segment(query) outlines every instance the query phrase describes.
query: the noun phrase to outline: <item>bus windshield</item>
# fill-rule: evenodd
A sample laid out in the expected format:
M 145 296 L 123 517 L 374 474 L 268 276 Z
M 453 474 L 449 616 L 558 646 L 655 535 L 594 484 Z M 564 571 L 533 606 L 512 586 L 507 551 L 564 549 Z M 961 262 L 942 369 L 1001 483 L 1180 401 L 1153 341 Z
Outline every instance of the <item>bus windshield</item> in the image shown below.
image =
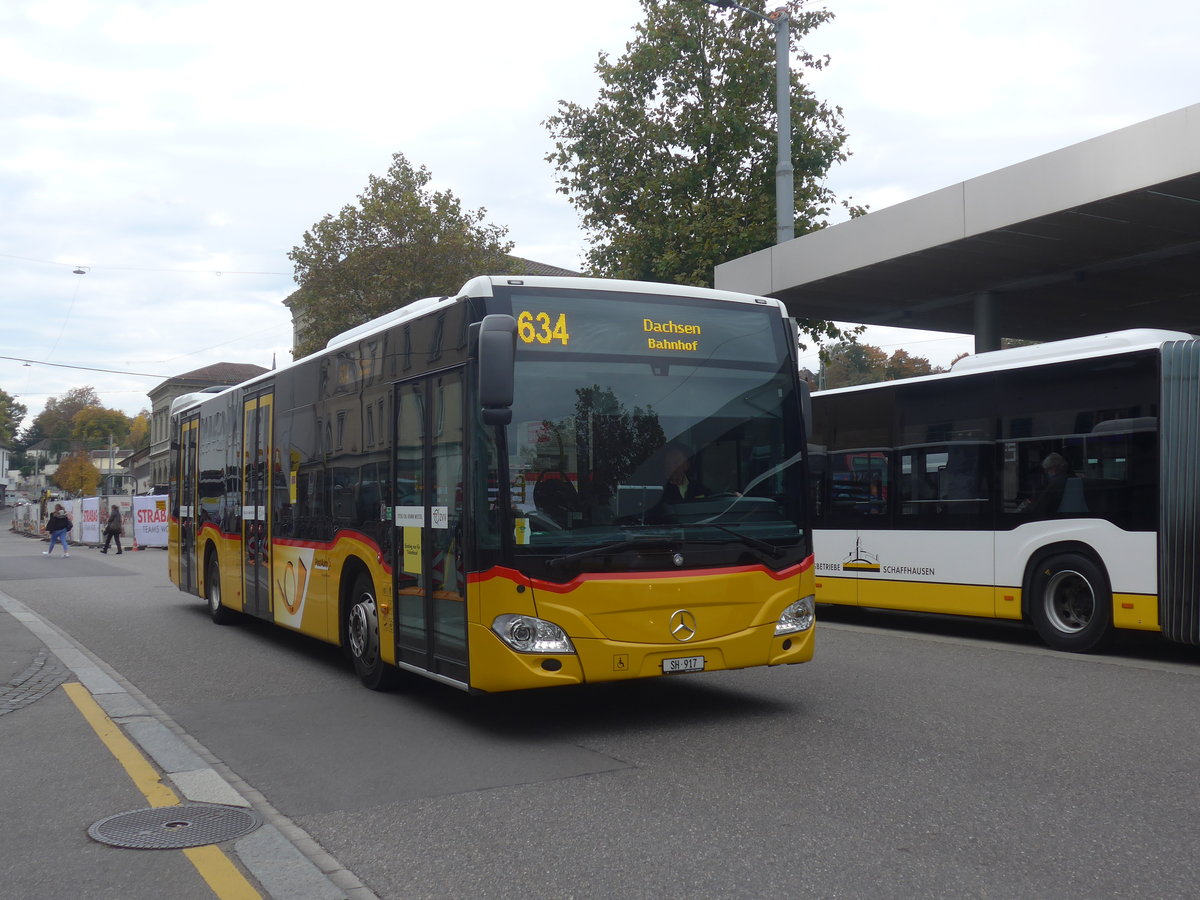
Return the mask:
M 802 531 L 798 405 L 792 376 L 780 366 L 765 367 L 761 361 L 670 360 L 605 356 L 546 354 L 518 359 L 514 415 L 507 436 L 517 554 L 576 553 L 585 548 L 668 540 L 766 548 L 790 559 L 805 540 Z M 763 341 L 766 357 L 773 342 Z

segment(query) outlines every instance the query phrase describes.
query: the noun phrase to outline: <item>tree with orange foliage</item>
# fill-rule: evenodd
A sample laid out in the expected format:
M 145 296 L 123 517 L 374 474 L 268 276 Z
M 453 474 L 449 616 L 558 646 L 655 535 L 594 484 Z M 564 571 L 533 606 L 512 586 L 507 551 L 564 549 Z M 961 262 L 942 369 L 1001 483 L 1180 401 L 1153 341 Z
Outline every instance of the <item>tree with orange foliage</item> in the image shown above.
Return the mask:
M 75 496 L 91 496 L 95 493 L 101 478 L 101 473 L 91 462 L 85 452 L 77 450 L 59 464 L 57 471 L 51 476 L 51 480 L 60 488 Z

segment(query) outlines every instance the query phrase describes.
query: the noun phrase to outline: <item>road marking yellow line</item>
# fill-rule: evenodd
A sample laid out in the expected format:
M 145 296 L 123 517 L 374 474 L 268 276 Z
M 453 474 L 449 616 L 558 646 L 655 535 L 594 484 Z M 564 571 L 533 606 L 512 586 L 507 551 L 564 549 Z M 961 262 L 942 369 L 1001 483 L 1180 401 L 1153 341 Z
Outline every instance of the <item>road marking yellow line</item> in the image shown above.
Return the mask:
M 185 854 L 220 900 L 262 900 L 261 896 L 249 883 L 224 852 L 212 845 L 183 849 Z
M 123 768 L 152 807 L 179 805 L 179 796 L 162 782 L 158 774 L 145 757 L 105 713 L 82 684 L 71 682 L 62 684 L 63 689 L 101 740 Z M 223 900 L 262 900 L 261 896 L 236 867 L 224 852 L 214 845 L 183 849 L 184 853 L 217 896 Z
M 69 682 L 62 686 L 101 740 L 125 770 L 138 789 L 146 798 L 152 807 L 176 806 L 180 801 L 176 794 L 162 782 L 157 773 L 141 753 L 99 706 L 81 683 Z

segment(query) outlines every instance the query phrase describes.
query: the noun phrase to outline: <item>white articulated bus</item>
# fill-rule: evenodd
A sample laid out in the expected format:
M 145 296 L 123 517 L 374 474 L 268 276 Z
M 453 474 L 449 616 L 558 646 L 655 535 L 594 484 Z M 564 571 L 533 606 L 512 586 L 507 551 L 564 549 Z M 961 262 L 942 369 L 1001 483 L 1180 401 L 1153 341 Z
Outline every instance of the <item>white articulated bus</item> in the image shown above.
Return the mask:
M 1187 333 L 1141 329 L 985 353 L 961 360 L 949 373 L 816 393 L 813 397 L 812 454 L 817 602 L 1018 620 L 1031 624 L 1051 647 L 1072 652 L 1100 649 L 1118 629 L 1160 631 L 1170 640 L 1200 645 L 1200 577 L 1197 570 L 1200 504 L 1200 342 Z

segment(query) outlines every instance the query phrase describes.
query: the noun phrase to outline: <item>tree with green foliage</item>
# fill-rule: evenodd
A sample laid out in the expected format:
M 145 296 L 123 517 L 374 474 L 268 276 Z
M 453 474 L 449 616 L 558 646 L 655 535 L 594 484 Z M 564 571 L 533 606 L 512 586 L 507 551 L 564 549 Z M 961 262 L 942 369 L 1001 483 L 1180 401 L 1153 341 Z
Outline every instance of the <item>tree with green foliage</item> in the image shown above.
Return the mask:
M 72 417 L 72 438 L 93 449 L 111 444 L 117 446 L 127 445 L 132 420 L 120 411 L 92 405 L 81 410 Z
M 32 422 L 24 428 L 16 438 L 16 445 L 22 448 L 27 448 L 32 446 L 47 437 L 42 427 L 35 418 Z
M 27 407 L 19 402 L 5 391 L 0 388 L 0 445 L 7 446 L 12 446 L 22 421 L 27 413 Z
M 603 85 L 597 103 L 589 108 L 565 100 L 545 123 L 556 144 L 548 158 L 558 172 L 558 188 L 579 211 L 590 242 L 586 263 L 596 275 L 711 286 L 714 265 L 773 245 L 776 236 L 775 177 L 776 162 L 775 43 L 760 19 L 738 10 L 721 12 L 701 0 L 640 0 L 646 15 L 624 55 L 614 63 L 602 52 L 596 67 Z M 792 135 L 797 235 L 822 227 L 836 199 L 825 183 L 829 169 L 847 158 L 840 108 L 821 103 L 801 79 L 804 72 L 822 69 L 828 62 L 799 48 L 799 39 L 833 16 L 827 11 L 806 11 L 799 0 L 786 3 L 791 22 L 792 58 L 801 68 L 792 72 Z M 746 0 L 745 7 L 762 12 L 764 0 Z
M 303 242 L 289 253 L 299 288 L 288 301 L 300 325 L 295 354 L 300 357 L 323 347 L 330 337 L 421 298 L 454 294 L 473 275 L 510 273 L 513 267 L 506 227 L 485 224 L 485 209 L 465 210 L 451 191 L 430 189 L 431 173 L 424 167 L 416 168 L 397 152 L 385 177 L 370 176 L 365 192 L 335 215 L 327 215 L 304 234 Z
M 51 442 L 50 449 L 55 452 L 61 452 L 67 449 L 74 438 L 73 434 L 74 426 L 73 421 L 75 414 L 88 407 L 102 407 L 101 399 L 92 385 L 72 389 L 61 397 L 50 397 L 41 411 L 30 426 Z

